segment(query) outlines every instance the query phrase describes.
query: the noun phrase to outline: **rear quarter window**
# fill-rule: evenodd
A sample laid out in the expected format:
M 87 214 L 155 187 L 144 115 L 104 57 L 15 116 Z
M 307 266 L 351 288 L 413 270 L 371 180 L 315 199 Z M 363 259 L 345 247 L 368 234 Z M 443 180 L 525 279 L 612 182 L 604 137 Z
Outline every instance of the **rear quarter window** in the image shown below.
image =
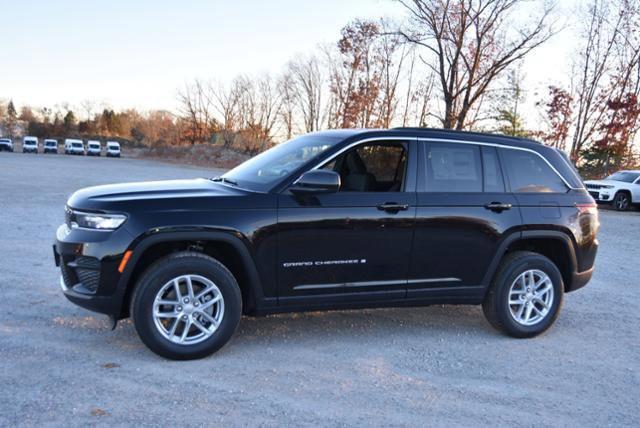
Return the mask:
M 502 156 L 511 187 L 512 192 L 517 193 L 566 193 L 568 189 L 565 183 L 553 169 L 539 156 L 533 153 L 527 151 L 512 149 L 502 149 Z

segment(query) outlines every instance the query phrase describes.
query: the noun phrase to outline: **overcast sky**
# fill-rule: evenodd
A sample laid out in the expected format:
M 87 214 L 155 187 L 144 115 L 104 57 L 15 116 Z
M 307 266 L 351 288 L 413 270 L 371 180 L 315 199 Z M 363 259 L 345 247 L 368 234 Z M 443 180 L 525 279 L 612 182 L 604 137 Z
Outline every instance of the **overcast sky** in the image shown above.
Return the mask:
M 41 1 L 27 0 L 0 0 L 1 34 L 0 99 L 13 99 L 17 105 L 52 106 L 66 101 L 77 106 L 82 100 L 91 99 L 118 108 L 134 107 L 144 109 L 175 109 L 178 88 L 195 77 L 229 79 L 238 73 L 277 72 L 294 54 L 313 51 L 321 43 L 335 43 L 342 27 L 355 18 L 402 17 L 404 12 L 401 6 L 390 0 L 237 0 L 181 1 L 149 0 L 96 2 L 84 0 Z M 569 57 L 576 29 L 568 28 L 528 59 L 525 67 L 530 93 L 551 83 L 561 82 L 570 65 Z M 579 0 L 561 0 L 561 12 L 569 17 Z

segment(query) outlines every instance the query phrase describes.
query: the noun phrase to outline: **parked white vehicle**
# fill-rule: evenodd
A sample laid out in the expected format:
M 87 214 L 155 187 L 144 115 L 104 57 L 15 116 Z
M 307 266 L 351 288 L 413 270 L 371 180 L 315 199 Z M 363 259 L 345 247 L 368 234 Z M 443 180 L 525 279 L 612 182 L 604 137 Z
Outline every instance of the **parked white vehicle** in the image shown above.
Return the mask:
M 7 138 L 0 138 L 0 151 L 6 151 L 13 152 L 13 143 L 11 139 Z
M 620 211 L 626 211 L 634 204 L 640 204 L 640 170 L 627 170 L 625 171 L 619 171 L 602 180 L 589 180 L 585 181 L 585 185 L 593 198 L 598 202 L 612 203 L 615 208 Z
M 105 144 L 107 144 L 107 149 L 106 153 L 107 157 L 120 157 L 121 155 L 120 143 L 113 141 L 109 141 Z
M 65 142 L 65 154 L 69 154 L 84 155 L 85 153 L 84 146 L 82 140 L 76 139 L 66 139 Z
M 87 149 L 86 154 L 89 156 L 101 156 L 101 151 L 102 147 L 100 141 L 94 140 L 89 140 L 87 143 Z
M 48 153 L 53 153 L 57 154 L 58 152 L 58 141 L 55 139 L 45 139 L 43 143 L 43 151 L 45 154 Z
M 23 153 L 27 153 L 28 152 L 37 154 L 38 152 L 38 139 L 37 137 L 29 136 L 25 136 L 23 139 Z

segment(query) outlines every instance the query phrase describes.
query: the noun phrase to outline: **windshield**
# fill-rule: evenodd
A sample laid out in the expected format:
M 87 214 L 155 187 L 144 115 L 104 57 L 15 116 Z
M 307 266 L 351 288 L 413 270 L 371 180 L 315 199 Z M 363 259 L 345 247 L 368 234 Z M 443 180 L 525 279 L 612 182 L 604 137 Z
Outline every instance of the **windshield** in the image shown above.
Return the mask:
M 45 145 L 49 147 L 50 146 L 55 146 L 56 144 L 56 142 L 52 141 L 47 141 L 46 140 Z
M 630 183 L 633 183 L 639 176 L 640 178 L 640 173 L 628 172 L 617 172 L 607 177 L 607 180 L 612 180 Z
M 95 143 L 93 143 L 89 144 L 89 146 L 90 148 L 95 149 L 100 147 L 99 144 Z
M 108 149 L 116 150 L 119 149 L 119 145 L 115 144 L 108 144 Z
M 72 147 L 75 148 L 82 148 L 82 143 L 72 143 Z
M 247 161 L 223 175 L 222 178 L 232 183 L 236 183 L 241 187 L 257 191 L 268 191 L 280 180 L 295 170 L 316 157 L 335 144 L 343 140 L 343 137 L 334 137 L 315 135 L 311 134 L 296 138 L 287 142 L 279 144 L 274 147 Z

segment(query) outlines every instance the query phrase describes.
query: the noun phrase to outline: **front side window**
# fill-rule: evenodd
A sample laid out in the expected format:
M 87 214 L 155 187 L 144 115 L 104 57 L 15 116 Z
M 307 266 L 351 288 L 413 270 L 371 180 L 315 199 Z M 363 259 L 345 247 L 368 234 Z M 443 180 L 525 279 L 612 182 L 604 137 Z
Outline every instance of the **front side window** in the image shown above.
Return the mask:
M 533 153 L 527 151 L 512 149 L 503 149 L 502 153 L 512 192 L 519 193 L 566 193 L 568 189 L 564 182 L 552 168 L 539 156 Z
M 279 144 L 257 156 L 252 158 L 221 176 L 221 179 L 228 183 L 235 183 L 241 187 L 256 191 L 268 191 L 284 178 L 334 145 L 343 140 L 343 137 L 315 135 L 311 134 L 296 138 L 287 142 Z
M 333 170 L 341 176 L 341 191 L 358 192 L 402 192 L 407 162 L 407 146 L 403 143 L 377 143 L 363 144 L 349 150 L 327 163 L 323 168 Z
M 426 146 L 426 164 L 427 192 L 482 192 L 483 181 L 480 151 L 478 146 L 467 144 L 443 143 L 431 143 Z

